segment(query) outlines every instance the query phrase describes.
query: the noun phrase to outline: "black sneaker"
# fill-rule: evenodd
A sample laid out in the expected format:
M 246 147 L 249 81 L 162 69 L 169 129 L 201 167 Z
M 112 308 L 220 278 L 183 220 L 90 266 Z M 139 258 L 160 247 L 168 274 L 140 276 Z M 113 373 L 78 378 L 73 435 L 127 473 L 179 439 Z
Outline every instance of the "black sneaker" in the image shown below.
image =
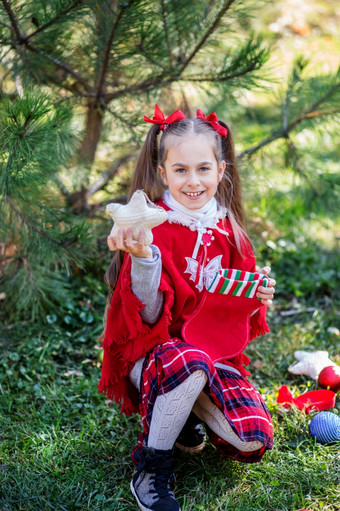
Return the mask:
M 185 424 L 174 445 L 179 449 L 183 451 L 191 454 L 195 454 L 200 452 L 204 449 L 206 442 L 205 443 L 206 437 L 205 432 L 199 418 L 192 412 L 191 412 L 186 423 Z
M 170 480 L 174 478 L 172 462 L 173 460 L 173 449 L 169 450 L 157 450 L 150 447 L 144 447 L 139 455 L 139 462 L 137 467 L 137 471 L 130 484 L 130 489 L 136 500 L 139 507 L 142 511 L 181 511 L 180 507 L 175 497 L 170 485 Z

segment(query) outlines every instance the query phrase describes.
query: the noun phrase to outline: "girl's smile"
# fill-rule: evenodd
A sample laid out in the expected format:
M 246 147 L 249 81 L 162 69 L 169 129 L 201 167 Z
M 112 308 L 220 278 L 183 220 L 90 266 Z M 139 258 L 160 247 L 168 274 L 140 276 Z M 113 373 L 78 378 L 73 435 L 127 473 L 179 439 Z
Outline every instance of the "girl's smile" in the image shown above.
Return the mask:
M 169 147 L 166 153 L 166 158 L 164 163 L 164 167 L 159 166 L 159 170 L 163 183 L 167 186 L 174 199 L 184 206 L 189 209 L 201 209 L 216 193 L 217 187 L 222 178 L 225 167 L 225 161 L 218 163 L 214 151 L 214 146 L 208 137 L 201 135 L 189 135 L 183 138 L 173 136 L 169 141 Z

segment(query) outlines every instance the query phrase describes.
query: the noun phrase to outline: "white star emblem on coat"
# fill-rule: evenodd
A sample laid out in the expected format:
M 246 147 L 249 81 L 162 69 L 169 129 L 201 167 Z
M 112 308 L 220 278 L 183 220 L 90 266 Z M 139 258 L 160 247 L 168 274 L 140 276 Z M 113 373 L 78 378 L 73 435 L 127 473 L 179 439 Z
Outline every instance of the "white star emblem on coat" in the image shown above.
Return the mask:
M 138 234 L 142 229 L 145 233 L 145 241 L 146 245 L 150 245 L 153 240 L 152 229 L 167 220 L 167 213 L 163 208 L 156 206 L 150 201 L 143 190 L 137 190 L 132 196 L 128 204 L 124 205 L 115 203 L 111 203 L 106 206 L 106 210 L 110 215 L 114 221 L 114 225 L 111 231 L 110 235 L 116 237 L 118 233 L 119 229 L 126 229 L 130 227 L 132 228 L 133 239 L 138 239 Z
M 220 255 L 213 258 L 204 268 L 200 267 L 200 274 L 198 283 L 196 286 L 201 292 L 204 287 L 209 288 L 217 272 L 222 269 L 221 260 L 223 256 Z M 190 273 L 190 280 L 195 282 L 197 273 L 198 265 L 198 261 L 190 257 L 185 257 L 187 263 L 187 267 L 184 273 Z

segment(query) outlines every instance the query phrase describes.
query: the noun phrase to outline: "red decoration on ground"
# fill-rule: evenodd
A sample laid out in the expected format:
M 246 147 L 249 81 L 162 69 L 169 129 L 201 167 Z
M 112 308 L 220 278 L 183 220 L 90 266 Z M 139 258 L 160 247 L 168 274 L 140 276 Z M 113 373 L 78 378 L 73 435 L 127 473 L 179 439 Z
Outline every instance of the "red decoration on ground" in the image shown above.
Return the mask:
M 281 404 L 286 408 L 288 408 L 293 405 L 294 405 L 301 410 L 305 410 L 308 415 L 312 409 L 321 411 L 324 410 L 328 410 L 335 406 L 335 401 L 336 397 L 334 392 L 330 390 L 320 390 L 312 391 L 302 394 L 298 397 L 294 398 L 291 392 L 286 385 L 282 385 L 279 389 L 278 397 L 277 402 Z
M 320 373 L 318 379 L 318 384 L 323 387 L 329 387 L 332 391 L 336 392 L 340 391 L 340 367 L 336 365 L 334 366 L 329 366 L 324 368 Z

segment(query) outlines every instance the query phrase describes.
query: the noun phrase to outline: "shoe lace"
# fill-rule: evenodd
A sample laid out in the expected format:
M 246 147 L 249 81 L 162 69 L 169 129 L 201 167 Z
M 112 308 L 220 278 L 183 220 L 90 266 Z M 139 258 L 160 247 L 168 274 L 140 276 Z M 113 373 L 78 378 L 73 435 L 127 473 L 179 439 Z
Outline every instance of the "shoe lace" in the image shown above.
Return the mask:
M 150 489 L 150 493 L 157 494 L 161 498 L 169 496 L 169 489 L 168 487 L 170 480 L 173 476 L 172 468 L 172 464 L 171 460 L 157 460 L 157 462 L 153 463 L 152 469 L 152 474 L 151 479 L 153 483 L 154 489 Z

